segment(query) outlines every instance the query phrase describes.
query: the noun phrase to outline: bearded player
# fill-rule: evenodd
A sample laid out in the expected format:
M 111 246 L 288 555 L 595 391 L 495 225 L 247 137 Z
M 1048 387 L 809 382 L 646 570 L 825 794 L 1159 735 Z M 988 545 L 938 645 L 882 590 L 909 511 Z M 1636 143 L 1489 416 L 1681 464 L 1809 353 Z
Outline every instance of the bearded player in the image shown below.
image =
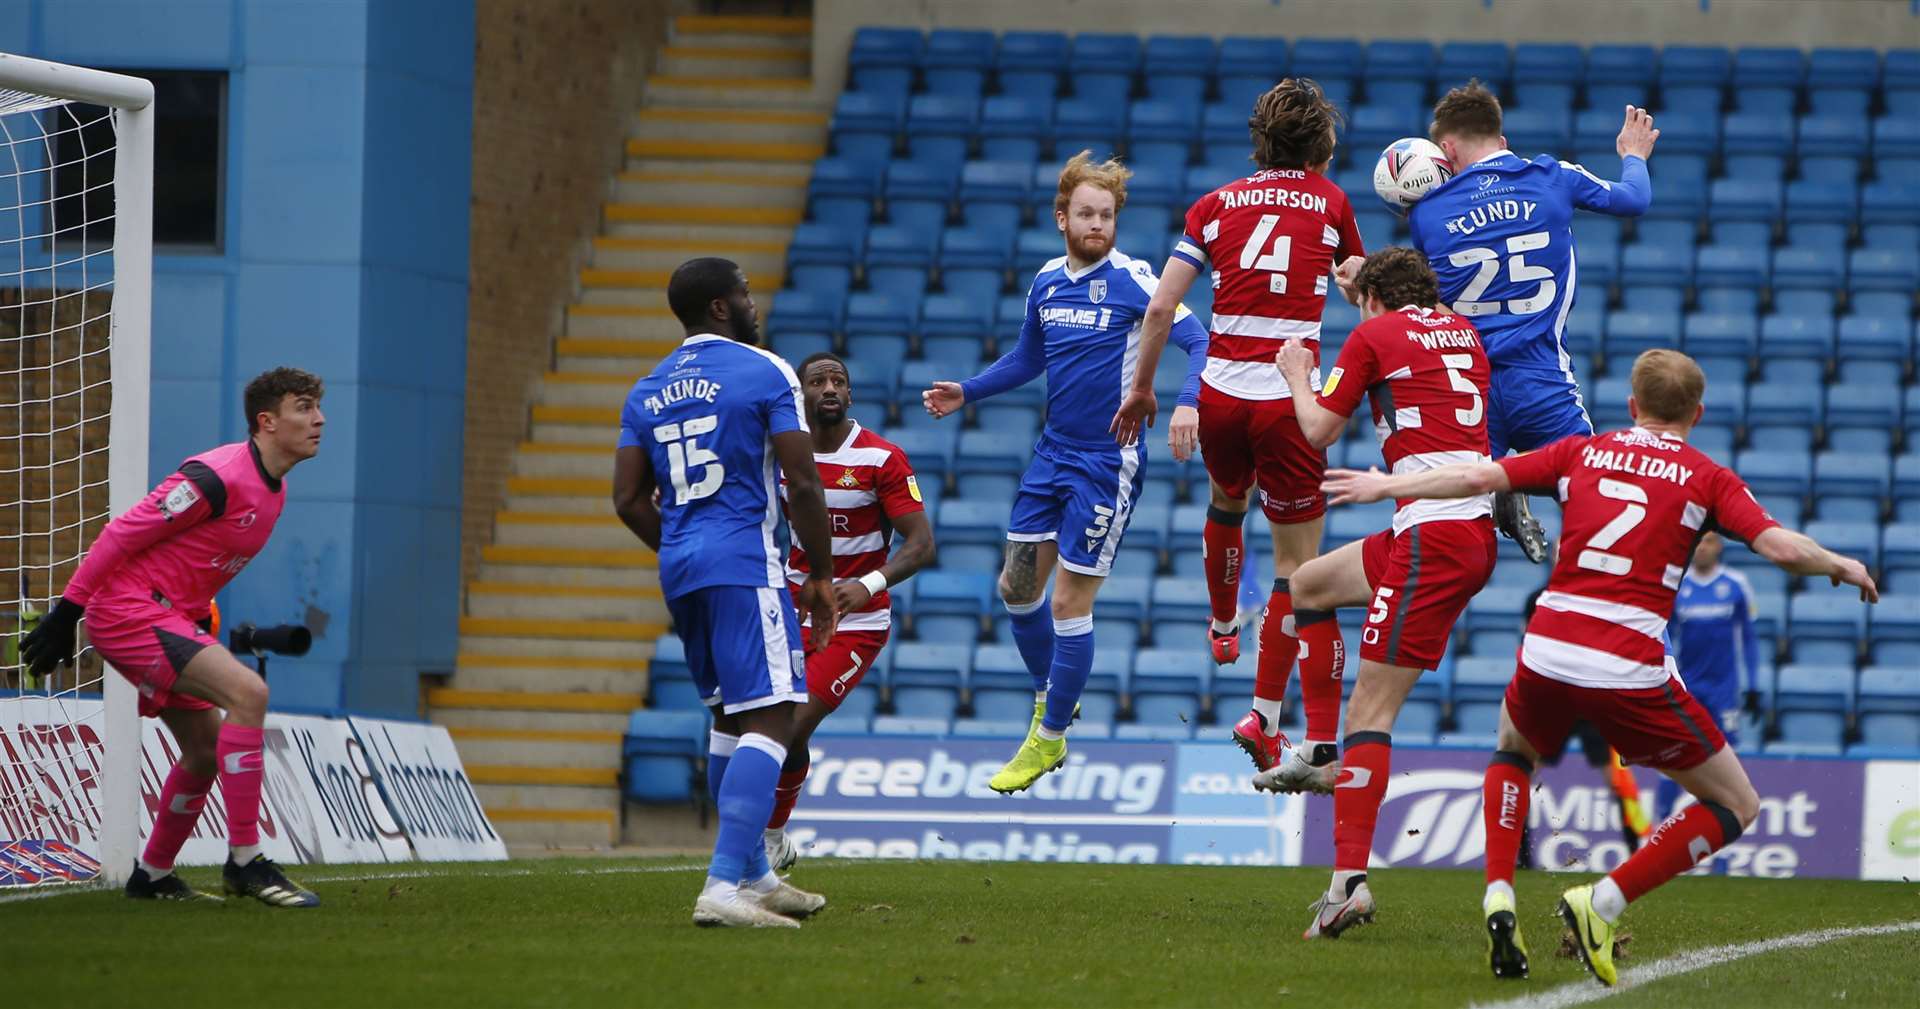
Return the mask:
M 1318 677 L 1339 683 L 1343 646 L 1335 608 L 1370 604 L 1364 623 L 1358 679 L 1347 707 L 1342 761 L 1296 747 L 1275 767 L 1254 775 L 1254 785 L 1265 790 L 1331 792 L 1335 808 L 1335 872 L 1305 936 L 1333 936 L 1374 914 L 1366 876 L 1377 812 L 1389 783 L 1393 721 L 1417 680 L 1444 659 L 1452 628 L 1490 576 L 1498 553 L 1488 497 L 1438 501 L 1402 494 L 1389 528 L 1305 563 L 1294 577 L 1294 615 L 1302 642 L 1302 678 Z M 1321 447 L 1337 439 L 1363 397 L 1371 398 L 1371 418 L 1391 472 L 1408 475 L 1451 464 L 1488 461 L 1485 407 L 1489 368 L 1478 334 L 1470 323 L 1439 306 L 1436 282 L 1423 257 L 1409 248 L 1387 248 L 1367 258 L 1354 280 L 1364 320 L 1349 337 L 1317 397 L 1309 384 L 1314 355 L 1297 339 L 1289 341 L 1278 356 L 1279 368 L 1294 392 L 1295 415 L 1304 440 Z
M 1208 194 L 1193 204 L 1145 318 L 1139 369 L 1112 426 L 1123 443 L 1154 418 L 1153 374 L 1180 301 L 1198 277 L 1210 270 L 1215 291 L 1208 354 L 1197 408 L 1181 406 L 1172 415 L 1169 437 L 1174 457 L 1185 460 L 1198 442 L 1209 477 L 1211 498 L 1202 535 L 1211 608 L 1210 647 L 1216 663 L 1232 663 L 1239 657 L 1237 604 L 1244 551 L 1242 528 L 1252 492 L 1257 488 L 1271 529 L 1275 578 L 1262 619 L 1253 705 L 1231 733 L 1261 771 L 1276 765 L 1288 741 L 1276 727 L 1288 679 L 1299 649 L 1289 577 L 1319 551 L 1325 508 L 1319 485 L 1326 469 L 1324 449 L 1304 440 L 1294 414 L 1297 395 L 1272 364 L 1280 342 L 1299 338 L 1314 356 L 1311 391 L 1318 388 L 1318 346 L 1330 272 L 1336 262 L 1349 274 L 1364 253 L 1351 203 L 1325 175 L 1334 151 L 1338 112 L 1311 79 L 1286 79 L 1258 100 L 1248 123 L 1258 172 Z M 1335 751 L 1340 690 L 1339 682 L 1308 677 L 1302 670 L 1307 745 L 1330 760 Z
M 1583 961 L 1603 985 L 1616 983 L 1612 938 L 1626 905 L 1734 843 L 1758 815 L 1759 797 L 1712 715 L 1690 694 L 1663 647 L 1663 635 L 1691 554 L 1706 532 L 1719 530 L 1790 573 L 1857 586 L 1863 602 L 1877 602 L 1878 590 L 1864 566 L 1780 525 L 1758 504 L 1742 479 L 1684 441 L 1703 412 L 1704 375 L 1692 358 L 1671 350 L 1650 350 L 1640 355 L 1631 371 L 1630 430 L 1565 438 L 1540 451 L 1489 463 L 1464 463 L 1406 475 L 1331 471 L 1326 487 L 1337 503 L 1374 501 L 1389 497 L 1475 498 L 1510 490 L 1556 494 L 1564 510 L 1562 549 L 1521 645 L 1516 673 L 1504 696 L 1498 743 L 1483 784 L 1488 884 L 1482 906 L 1490 942 L 1489 964 L 1496 977 L 1524 977 L 1528 964 L 1516 923 L 1512 878 L 1536 762 L 1561 750 L 1577 719 L 1588 721 L 1629 763 L 1653 767 L 1677 782 L 1699 801 L 1667 818 L 1629 858 L 1600 881 L 1565 890 L 1558 907 Z
M 962 383 L 937 382 L 922 395 L 928 413 L 938 418 L 1047 374 L 1046 422 L 1012 505 L 999 588 L 1018 648 L 1036 689 L 1036 708 L 1026 741 L 987 786 L 1005 794 L 1022 791 L 1066 761 L 1066 738 L 1094 662 L 1093 612 L 1095 599 L 1110 572 L 1142 486 L 1145 449 L 1137 438 L 1114 443 L 1110 421 L 1128 389 L 1130 376 L 1147 364 L 1139 342 L 1143 316 L 1158 284 L 1149 264 L 1122 254 L 1113 243 L 1131 172 L 1116 160 L 1096 164 L 1085 150 L 1067 161 L 1060 174 L 1053 207 L 1067 253 L 1044 264 L 1031 284 L 1022 332 L 1014 348 L 980 374 Z M 1189 351 L 1189 373 L 1180 394 L 1183 405 L 1195 402 L 1207 334 L 1185 308 L 1176 309 L 1172 335 Z
M 910 460 L 902 450 L 848 416 L 853 400 L 846 364 L 835 355 L 821 351 L 800 362 L 799 377 L 832 532 L 833 602 L 839 617 L 836 632 L 827 647 L 807 654 L 807 700 L 799 706 L 763 843 L 774 870 L 788 869 L 798 856 L 784 829 L 810 769 L 810 735 L 864 679 L 890 636 L 891 616 L 889 589 L 935 561 L 936 547 Z M 796 539 L 787 561 L 787 578 L 796 593 L 811 572 L 809 555 Z M 896 532 L 904 539 L 890 560 L 888 551 Z M 803 643 L 811 633 L 811 617 L 806 617 L 801 628 Z
M 126 896 L 143 899 L 218 899 L 194 890 L 173 871 L 175 858 L 197 823 L 216 780 L 224 796 L 230 852 L 223 870 L 224 892 L 280 907 L 316 907 L 320 898 L 292 881 L 260 849 L 258 826 L 263 778 L 262 733 L 270 695 L 265 679 L 236 659 L 209 631 L 214 596 L 267 544 L 284 506 L 284 477 L 295 465 L 317 454 L 325 421 L 319 405 L 325 388 L 320 378 L 299 369 L 277 368 L 253 379 L 242 394 L 250 438 L 191 457 L 136 506 L 108 522 L 53 608 L 22 641 L 20 656 L 35 676 L 72 659 L 82 614 L 92 646 L 115 671 L 138 688 L 140 715 L 159 718 L 174 735 L 181 754 L 164 782 L 147 844 L 125 886 Z

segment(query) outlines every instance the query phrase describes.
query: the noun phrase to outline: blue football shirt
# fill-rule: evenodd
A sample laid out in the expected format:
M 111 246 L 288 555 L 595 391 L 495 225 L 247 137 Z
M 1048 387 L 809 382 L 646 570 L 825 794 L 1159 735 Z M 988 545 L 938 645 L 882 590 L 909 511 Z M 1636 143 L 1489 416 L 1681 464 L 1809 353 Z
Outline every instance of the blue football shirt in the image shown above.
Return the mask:
M 661 530 L 660 579 L 665 598 L 672 599 L 701 588 L 721 585 L 784 588 L 782 557 L 776 543 L 779 469 L 770 440 L 774 434 L 808 430 L 798 378 L 785 361 L 770 352 L 717 335 L 691 335 L 650 373 L 635 384 L 623 407 L 619 445 L 645 448 L 660 491 Z
M 1561 339 L 1576 295 L 1576 251 L 1570 223 L 1576 208 L 1622 217 L 1643 214 L 1651 200 L 1646 161 L 1632 155 L 1624 158 L 1620 182 L 1602 180 L 1583 167 L 1544 156 L 1526 160 L 1503 150 L 1464 168 L 1413 205 L 1409 215 L 1413 246 L 1425 255 L 1438 278 L 1440 298 L 1457 314 L 1469 317 L 1480 332 L 1491 366 L 1550 370 L 1571 375 L 1571 362 Z

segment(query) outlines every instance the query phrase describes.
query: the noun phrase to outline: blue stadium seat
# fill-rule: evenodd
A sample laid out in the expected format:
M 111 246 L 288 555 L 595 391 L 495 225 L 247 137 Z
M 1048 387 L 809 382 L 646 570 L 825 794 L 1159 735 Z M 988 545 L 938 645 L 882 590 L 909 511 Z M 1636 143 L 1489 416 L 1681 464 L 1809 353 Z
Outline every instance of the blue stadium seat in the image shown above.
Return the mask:
M 1208 665 L 1204 653 L 1194 648 L 1142 648 L 1135 657 L 1128 686 L 1135 720 L 1144 723 L 1174 723 L 1194 724 L 1198 722 L 1208 676 Z
M 1710 214 L 1716 221 L 1728 220 L 1772 221 L 1780 216 L 1783 203 L 1783 187 L 1778 181 L 1729 178 L 1714 181 L 1710 187 Z
M 1376 151 L 1399 139 L 1420 134 L 1425 113 L 1419 106 L 1367 104 L 1351 110 L 1347 140 L 1356 150 Z
M 1830 427 L 1856 426 L 1861 427 L 1874 427 L 1889 431 L 1898 427 L 1901 411 L 1901 389 L 1883 380 L 1878 382 L 1856 383 L 1839 383 L 1829 386 L 1826 422 Z
M 1683 86 L 1664 87 L 1661 92 L 1660 105 L 1663 116 L 1684 115 L 1705 118 L 1719 118 L 1724 102 L 1723 89 L 1718 86 L 1706 85 L 1689 85 Z
M 1749 356 L 1756 351 L 1758 344 L 1758 320 L 1751 315 L 1738 315 L 1701 312 L 1688 314 L 1685 318 L 1682 348 L 1690 355 L 1720 355 Z
M 1571 117 L 1574 104 L 1575 86 L 1561 81 L 1542 81 L 1516 82 L 1512 87 L 1513 103 L 1518 109 L 1535 110 L 1557 110 L 1567 113 Z
M 1878 566 L 1881 536 L 1877 518 L 1862 522 L 1833 522 L 1821 520 L 1807 524 L 1807 533 L 1832 550 L 1860 560 L 1871 568 Z M 1859 494 L 1857 489 L 1827 489 L 1821 476 L 1821 463 L 1832 453 L 1822 453 L 1816 463 L 1816 496 Z M 1869 473 L 1861 482 L 1869 482 L 1874 474 L 1883 476 L 1886 465 L 1884 456 L 1876 461 L 1880 474 Z
M 1521 626 L 1525 602 L 1531 591 L 1526 589 L 1489 587 L 1474 595 L 1464 619 L 1468 631 L 1487 629 L 1511 629 Z
M 1869 247 L 1894 249 L 1920 247 L 1920 224 L 1877 222 L 1862 226 L 1862 244 Z
M 994 62 L 995 40 L 992 32 L 983 30 L 936 29 L 929 33 L 919 64 L 929 91 L 936 94 L 971 97 L 977 100 L 983 89 L 986 75 Z
M 1844 287 L 1845 259 L 1833 250 L 1790 246 L 1774 250 L 1772 280 L 1776 288 L 1806 288 L 1829 291 Z
M 1846 495 L 1850 497 L 1885 497 L 1893 479 L 1885 455 L 1858 455 L 1854 453 L 1833 453 L 1817 454 L 1812 463 L 1812 490 L 1815 495 Z M 1835 387 L 1836 396 L 1842 387 Z M 1878 532 L 1873 538 L 1878 540 Z
M 1894 458 L 1893 487 L 1897 508 L 1916 496 L 1920 496 L 1920 456 L 1910 448 L 1907 453 Z M 1920 515 L 1910 519 L 1907 514 L 1901 513 L 1901 521 L 1911 521 L 1920 520 Z M 1909 439 L 1909 446 L 1915 443 L 1910 434 Z
M 631 801 L 646 803 L 683 802 L 703 796 L 696 784 L 698 775 L 705 767 L 708 738 L 709 717 L 703 707 L 699 710 L 677 711 L 637 710 L 631 713 L 622 741 L 622 763 L 625 782 L 624 795 Z
M 1481 658 L 1507 659 L 1511 660 L 1520 644 L 1521 634 L 1519 630 L 1485 629 L 1467 635 L 1468 654 Z M 1534 586 L 1530 584 L 1526 588 L 1530 592 Z
M 1841 405 L 1837 399 L 1830 401 L 1829 412 L 1828 446 L 1832 451 L 1867 454 L 1885 459 L 1891 456 L 1894 435 L 1898 429 L 1885 426 L 1853 427 L 1849 426 L 1836 426 L 1834 420 L 1836 409 Z M 1899 389 L 1887 388 L 1886 392 L 1890 393 L 1897 411 Z M 1873 362 L 1863 362 L 1877 369 L 1883 367 Z
M 1794 640 L 1827 640 L 1855 642 L 1864 637 L 1867 624 L 1867 605 L 1859 600 L 1857 590 L 1847 586 L 1828 588 L 1823 584 L 1816 588 L 1810 588 L 1791 597 L 1789 613 L 1790 631 Z
M 1569 150 L 1572 142 L 1572 114 L 1568 109 L 1550 107 L 1538 109 L 1523 107 L 1504 113 L 1503 126 L 1511 148 L 1525 157 L 1537 152 L 1559 155 Z
M 906 101 L 904 94 L 881 92 L 846 92 L 837 99 L 829 131 L 833 148 L 843 161 L 867 164 L 884 163 L 894 149 L 896 135 L 905 121 Z
M 1747 481 L 1756 494 L 1776 494 L 1803 498 L 1811 488 L 1813 460 L 1810 454 L 1779 450 L 1758 450 L 1750 449 L 1739 453 L 1735 461 L 1735 468 Z
M 1068 40 L 1064 33 L 1039 31 L 1008 31 L 1001 36 L 996 62 L 1004 88 L 1007 73 L 1045 71 L 1056 72 L 1067 64 Z
M 1153 579 L 1137 575 L 1115 575 L 1108 577 L 1096 601 L 1094 614 L 1096 621 L 1109 619 L 1136 622 L 1146 619 L 1149 610 L 1150 586 Z
M 1008 515 L 1007 502 L 970 499 L 950 499 L 942 502 L 938 514 L 937 540 L 943 547 L 948 544 L 970 544 L 992 545 L 1003 542 Z
M 1317 81 L 1334 80 L 1352 81 L 1360 77 L 1363 64 L 1363 51 L 1359 42 L 1349 39 L 1303 38 L 1294 43 L 1291 59 L 1291 71 L 1293 75 L 1313 78 Z
M 1920 666 L 1875 665 L 1861 670 L 1857 686 L 1857 715 L 1858 747 L 1849 749 L 1849 754 L 1909 757 L 1920 748 Z
M 1839 320 L 1839 357 L 1845 361 L 1906 361 L 1912 350 L 1912 321 L 1896 315 L 1850 315 Z
M 1852 182 L 1824 182 L 1802 179 L 1788 184 L 1786 191 L 1786 204 L 1785 219 L 1790 223 L 1815 222 L 1851 225 L 1857 216 L 1858 190 Z
M 1076 34 L 1072 39 L 1068 62 L 1069 73 L 1075 78 L 1077 88 L 1082 88 L 1091 73 L 1095 91 L 1110 92 L 1116 88 L 1110 77 L 1123 80 L 1119 87 L 1123 94 L 1140 67 L 1143 49 L 1140 37 L 1129 33 L 1088 33 Z
M 1920 287 L 1920 249 L 1864 248 L 1854 250 L 1849 257 L 1849 289 L 1854 292 L 1869 291 L 1903 292 L 1909 295 L 1916 287 Z
M 1005 432 L 990 430 L 966 430 L 961 433 L 955 461 L 955 473 L 963 479 L 970 474 L 1001 474 L 1016 475 L 1024 471 L 1032 446 L 1032 435 L 1024 432 Z
M 1126 106 L 1103 100 L 1078 97 L 1060 100 L 1055 107 L 1055 164 L 1040 167 L 1057 175 L 1058 165 L 1082 149 L 1091 150 L 1096 161 L 1113 154 L 1126 131 Z
M 1660 55 L 1660 81 L 1664 87 L 1699 85 L 1720 86 L 1728 81 L 1732 67 L 1732 56 L 1726 48 L 1714 46 L 1683 46 L 1665 46 Z
M 1874 120 L 1872 128 L 1873 142 L 1873 157 L 1878 158 L 1907 158 L 1920 157 L 1920 123 L 1906 116 L 1895 114 L 1889 114 Z
M 1892 181 L 1885 178 L 1886 173 L 1883 168 L 1882 180 L 1867 184 L 1862 191 L 1862 219 L 1877 224 L 1920 224 L 1920 170 L 1916 171 L 1916 177 L 1905 181 Z
M 1220 42 L 1216 67 L 1218 76 L 1224 81 L 1236 77 L 1256 78 L 1265 81 L 1268 88 L 1286 75 L 1289 65 L 1288 43 L 1286 39 L 1230 36 Z
M 983 103 L 978 129 L 982 157 L 989 160 L 1034 163 L 1051 144 L 1053 103 L 1050 96 L 1043 99 L 1024 95 L 1006 94 L 987 97 Z
M 888 206 L 888 218 L 896 226 L 918 229 L 924 233 L 915 237 L 930 250 L 937 244 L 938 233 L 947 220 L 949 207 L 957 191 L 961 163 L 958 157 L 936 161 L 895 161 L 889 165 L 882 191 Z
M 1810 89 L 1831 88 L 1854 88 L 1870 90 L 1880 83 L 1880 54 L 1871 48 L 1814 48 L 1809 55 L 1806 84 Z
M 1749 408 L 1748 421 L 1754 424 L 1792 424 L 1811 425 L 1820 423 L 1823 416 L 1823 389 L 1819 384 L 1802 381 L 1778 382 L 1769 381 L 1756 384 L 1748 389 Z
M 993 576 L 980 572 L 966 572 L 938 570 L 920 572 L 912 581 L 915 586 L 914 611 L 916 615 L 943 615 L 976 616 L 987 612 L 990 598 L 994 590 Z M 951 501 L 944 504 L 941 510 L 943 530 L 948 513 L 960 508 L 964 502 Z
M 1799 742 L 1838 742 L 1853 701 L 1854 675 L 1851 666 L 1821 666 L 1795 663 L 1780 667 L 1776 673 L 1773 701 L 1777 726 L 1783 739 Z
M 1795 145 L 1794 124 L 1790 116 L 1744 111 L 1726 116 L 1722 122 L 1723 151 L 1728 160 L 1729 174 L 1743 174 L 1741 164 L 1733 160 L 1735 156 L 1758 156 L 1784 159 L 1793 153 Z
M 838 331 L 841 327 L 846 298 L 838 296 L 830 297 L 803 291 L 776 291 L 768 320 L 769 332 L 775 335 L 796 332 Z
M 1196 622 L 1208 620 L 1211 614 L 1207 584 L 1205 579 L 1159 578 L 1154 580 L 1151 591 L 1152 619 L 1155 623 L 1167 621 L 1180 622 Z
M 1193 738 L 1193 727 L 1185 723 L 1172 722 L 1170 723 L 1127 723 L 1114 726 L 1113 738 L 1118 741 L 1141 741 L 1168 742 L 1185 741 Z
M 1861 158 L 1869 148 L 1871 127 L 1865 116 L 1812 115 L 1799 118 L 1797 126 L 1797 151 L 1802 158 L 1823 157 Z
M 1734 88 L 1733 94 L 1734 108 L 1741 114 L 1773 116 L 1790 121 L 1798 105 L 1799 97 L 1797 90 L 1789 88 L 1773 87 Z
M 1030 199 L 1033 180 L 1033 164 L 1029 161 L 995 161 L 978 160 L 967 162 L 962 168 L 959 179 L 958 196 L 963 203 L 998 203 L 1024 206 Z
M 1185 104 L 1197 104 L 1205 93 L 1208 81 L 1214 74 L 1216 62 L 1216 48 L 1212 39 L 1205 36 L 1151 36 L 1146 42 L 1143 66 L 1143 74 L 1149 98 L 1169 100 Z
M 1920 523 L 1903 521 L 1887 525 L 1882 531 L 1882 540 L 1885 562 L 1888 567 L 1920 567 Z
M 1183 172 L 1197 136 L 1196 127 L 1200 117 L 1198 104 L 1152 99 L 1132 103 L 1127 134 L 1129 145 L 1129 162 L 1137 167 L 1148 164 L 1162 166 L 1175 178 L 1163 194 L 1144 194 L 1139 198 L 1144 202 L 1171 202 L 1179 196 L 1179 173 Z
M 1512 62 L 1512 76 L 1516 84 L 1531 82 L 1559 83 L 1584 79 L 1587 53 L 1579 45 L 1559 43 L 1519 43 L 1514 46 Z
M 1659 55 L 1651 45 L 1633 45 L 1609 44 L 1589 46 L 1586 55 L 1585 81 L 1589 84 L 1624 84 L 1650 85 L 1656 77 L 1659 64 Z M 1560 73 L 1565 74 L 1567 66 L 1563 65 Z
M 992 304 L 979 299 L 955 295 L 931 295 L 924 300 L 921 312 L 920 332 L 925 339 L 958 337 L 968 339 L 976 345 L 982 343 L 992 328 Z M 949 358 L 945 355 L 935 358 L 949 360 L 958 369 L 969 368 L 977 357 L 977 351 L 964 361 Z
M 948 719 L 958 706 L 971 673 L 973 646 L 966 642 L 931 643 L 927 642 L 901 642 L 888 649 L 887 693 L 896 714 L 907 717 Z
M 1803 153 L 1798 170 L 1802 181 L 1807 181 L 1858 186 L 1860 173 L 1860 160 L 1858 156 L 1844 155 L 1830 155 L 1808 156 Z
M 1452 698 L 1457 705 L 1462 700 L 1499 703 L 1515 670 L 1515 656 L 1510 652 L 1503 655 L 1476 656 L 1455 659 L 1452 680 Z
M 1683 321 L 1677 312 L 1661 313 L 1634 311 L 1610 312 L 1606 318 L 1606 346 L 1610 354 L 1637 353 L 1646 349 L 1679 347 Z M 1668 262 L 1679 262 L 1684 260 L 1673 259 Z
M 1135 502 L 1129 515 L 1124 538 L 1126 545 L 1146 548 L 1157 551 L 1166 539 L 1171 509 L 1166 505 Z

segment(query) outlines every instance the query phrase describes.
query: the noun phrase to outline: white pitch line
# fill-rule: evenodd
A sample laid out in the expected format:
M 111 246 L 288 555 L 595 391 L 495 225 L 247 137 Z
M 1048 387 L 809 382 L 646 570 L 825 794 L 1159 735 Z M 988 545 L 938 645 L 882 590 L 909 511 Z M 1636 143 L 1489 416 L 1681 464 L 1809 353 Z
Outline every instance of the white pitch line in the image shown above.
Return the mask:
M 1877 925 L 1826 929 L 1800 933 L 1746 943 L 1694 950 L 1622 971 L 1617 986 L 1604 988 L 1590 977 L 1533 995 L 1489 1003 L 1470 1003 L 1470 1009 L 1558 1009 L 1595 1002 L 1629 990 L 1667 978 L 1750 957 L 1785 949 L 1805 948 L 1849 938 L 1920 931 L 1920 920 Z

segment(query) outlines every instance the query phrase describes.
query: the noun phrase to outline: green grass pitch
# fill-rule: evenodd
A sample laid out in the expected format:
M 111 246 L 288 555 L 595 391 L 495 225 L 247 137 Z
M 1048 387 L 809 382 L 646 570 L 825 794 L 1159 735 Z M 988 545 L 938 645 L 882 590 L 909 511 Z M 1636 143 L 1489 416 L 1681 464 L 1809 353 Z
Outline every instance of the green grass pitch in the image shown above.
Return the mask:
M 829 895 L 829 907 L 798 931 L 696 929 L 688 916 L 702 876 L 688 860 L 593 859 L 436 866 L 315 867 L 294 874 L 323 895 L 318 911 L 284 911 L 236 901 L 196 906 L 131 903 L 115 893 L 90 892 L 0 903 L 4 1004 L 12 1006 L 462 1006 L 1274 1006 L 1465 1006 L 1594 985 L 1575 961 L 1554 956 L 1561 932 L 1551 904 L 1573 876 L 1523 872 L 1517 888 L 1533 965 L 1530 981 L 1498 982 L 1486 973 L 1477 872 L 1391 869 L 1372 875 L 1380 918 L 1337 941 L 1299 939 L 1325 870 L 993 863 L 801 861 L 793 881 Z M 1920 921 L 1920 884 L 1685 877 L 1631 908 L 1623 923 L 1632 936 L 1623 971 L 1692 950 L 1826 928 Z M 1754 955 L 1622 990 L 1603 1001 L 1618 1006 L 1914 1006 L 1920 931 L 1902 931 Z M 216 870 L 189 870 L 196 885 L 217 889 Z

